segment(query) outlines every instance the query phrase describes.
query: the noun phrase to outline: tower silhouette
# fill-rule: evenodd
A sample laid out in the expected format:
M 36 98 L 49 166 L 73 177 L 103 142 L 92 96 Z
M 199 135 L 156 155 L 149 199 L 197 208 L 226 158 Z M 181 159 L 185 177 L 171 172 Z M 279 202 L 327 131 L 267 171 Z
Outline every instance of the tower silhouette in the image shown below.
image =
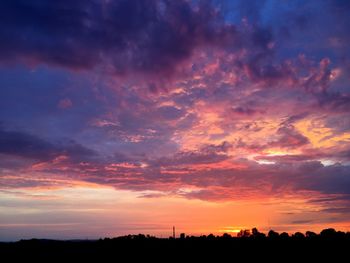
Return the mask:
M 173 236 L 174 240 L 176 236 L 175 233 L 175 226 L 173 226 Z

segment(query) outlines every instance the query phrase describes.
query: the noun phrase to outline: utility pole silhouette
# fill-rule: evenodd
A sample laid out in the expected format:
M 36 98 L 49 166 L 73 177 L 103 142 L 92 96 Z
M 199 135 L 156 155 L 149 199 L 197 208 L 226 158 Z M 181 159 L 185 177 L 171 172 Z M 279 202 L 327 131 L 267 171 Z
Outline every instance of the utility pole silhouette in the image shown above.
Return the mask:
M 175 226 L 173 226 L 173 236 L 174 240 L 176 236 L 175 233 Z

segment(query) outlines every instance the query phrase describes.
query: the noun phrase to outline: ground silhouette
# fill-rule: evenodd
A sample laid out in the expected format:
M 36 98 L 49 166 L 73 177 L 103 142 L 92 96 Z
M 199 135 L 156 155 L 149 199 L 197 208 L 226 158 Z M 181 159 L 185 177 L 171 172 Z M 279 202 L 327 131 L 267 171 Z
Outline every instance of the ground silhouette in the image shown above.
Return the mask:
M 46 261 L 44 262 L 79 260 L 79 262 L 86 262 L 90 261 L 99 262 L 153 261 L 187 261 L 238 262 L 242 261 L 267 262 L 293 262 L 306 261 L 313 262 L 318 259 L 327 260 L 331 262 L 347 261 L 350 245 L 350 232 L 345 233 L 331 228 L 323 230 L 319 235 L 308 230 L 305 234 L 298 232 L 290 235 L 284 232 L 280 234 L 270 229 L 267 235 L 254 228 L 250 230 L 242 230 L 236 238 L 226 233 L 221 236 L 210 235 L 194 236 L 187 236 L 183 234 L 178 238 L 157 238 L 152 236 L 140 234 L 94 240 L 64 241 L 41 239 L 22 240 L 15 242 L 0 242 L 0 254 L 2 259 L 8 259 L 2 262 L 14 262 L 20 260 L 24 262 L 31 262 Z

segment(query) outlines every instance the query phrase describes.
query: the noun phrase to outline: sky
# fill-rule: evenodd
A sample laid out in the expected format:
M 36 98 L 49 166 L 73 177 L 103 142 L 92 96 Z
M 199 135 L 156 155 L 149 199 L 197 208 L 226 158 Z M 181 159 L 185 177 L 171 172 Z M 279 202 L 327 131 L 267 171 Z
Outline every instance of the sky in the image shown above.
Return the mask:
M 49 238 L 66 239 L 97 238 L 142 233 L 165 237 L 171 236 L 173 224 L 177 231 L 192 235 L 234 233 L 242 229 L 256 227 L 261 231 L 273 230 L 290 232 L 312 230 L 317 232 L 328 227 L 350 231 L 350 15 L 350 2 L 338 0 L 230 0 L 225 1 L 167 0 L 78 0 L 74 1 L 4 0 L 0 5 L 0 240 L 16 240 L 24 238 Z

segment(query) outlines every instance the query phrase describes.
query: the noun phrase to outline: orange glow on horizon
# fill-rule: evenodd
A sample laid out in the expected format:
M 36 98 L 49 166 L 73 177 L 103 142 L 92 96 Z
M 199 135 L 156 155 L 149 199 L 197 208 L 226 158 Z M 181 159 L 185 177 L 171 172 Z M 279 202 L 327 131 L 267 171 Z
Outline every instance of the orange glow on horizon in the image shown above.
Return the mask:
M 74 186 L 67 188 L 29 188 L 20 190 L 22 195 L 15 191 L 9 191 L 0 193 L 2 200 L 10 200 L 16 204 L 11 213 L 16 214 L 26 214 L 39 215 L 42 205 L 46 206 L 46 210 L 52 207 L 57 214 L 61 214 L 62 220 L 53 222 L 50 218 L 44 221 L 34 221 L 30 224 L 46 224 L 49 229 L 51 225 L 59 224 L 68 228 L 74 227 L 74 231 L 89 232 L 91 237 L 97 236 L 115 236 L 133 233 L 142 233 L 155 235 L 161 237 L 167 237 L 171 230 L 170 226 L 175 225 L 178 231 L 191 235 L 213 234 L 220 235 L 227 233 L 236 235 L 242 229 L 249 229 L 256 227 L 261 231 L 267 233 L 270 228 L 280 232 L 307 231 L 305 230 L 319 231 L 326 227 L 322 222 L 322 214 L 318 214 L 320 222 L 300 223 L 290 224 L 290 216 L 284 211 L 293 211 L 297 218 L 301 216 L 306 217 L 311 216 L 313 210 L 318 211 L 322 208 L 315 204 L 307 203 L 303 197 L 290 197 L 287 202 L 283 199 L 272 199 L 260 197 L 253 199 L 220 202 L 210 201 L 203 201 L 195 199 L 186 199 L 179 197 L 161 196 L 149 198 L 142 197 L 143 193 L 117 190 L 93 184 L 76 182 Z M 3 218 L 0 223 L 4 227 L 27 225 L 19 216 L 16 220 L 7 221 Z M 330 225 L 339 229 L 348 229 L 349 221 L 345 221 Z M 66 211 L 75 214 L 78 220 L 68 223 L 65 218 Z M 93 228 L 87 225 L 92 219 L 96 222 Z M 138 225 L 139 229 L 133 229 L 133 225 Z M 120 229 L 119 224 L 123 226 L 124 231 Z M 308 213 L 302 212 L 309 209 Z M 113 227 L 119 230 L 113 231 Z

